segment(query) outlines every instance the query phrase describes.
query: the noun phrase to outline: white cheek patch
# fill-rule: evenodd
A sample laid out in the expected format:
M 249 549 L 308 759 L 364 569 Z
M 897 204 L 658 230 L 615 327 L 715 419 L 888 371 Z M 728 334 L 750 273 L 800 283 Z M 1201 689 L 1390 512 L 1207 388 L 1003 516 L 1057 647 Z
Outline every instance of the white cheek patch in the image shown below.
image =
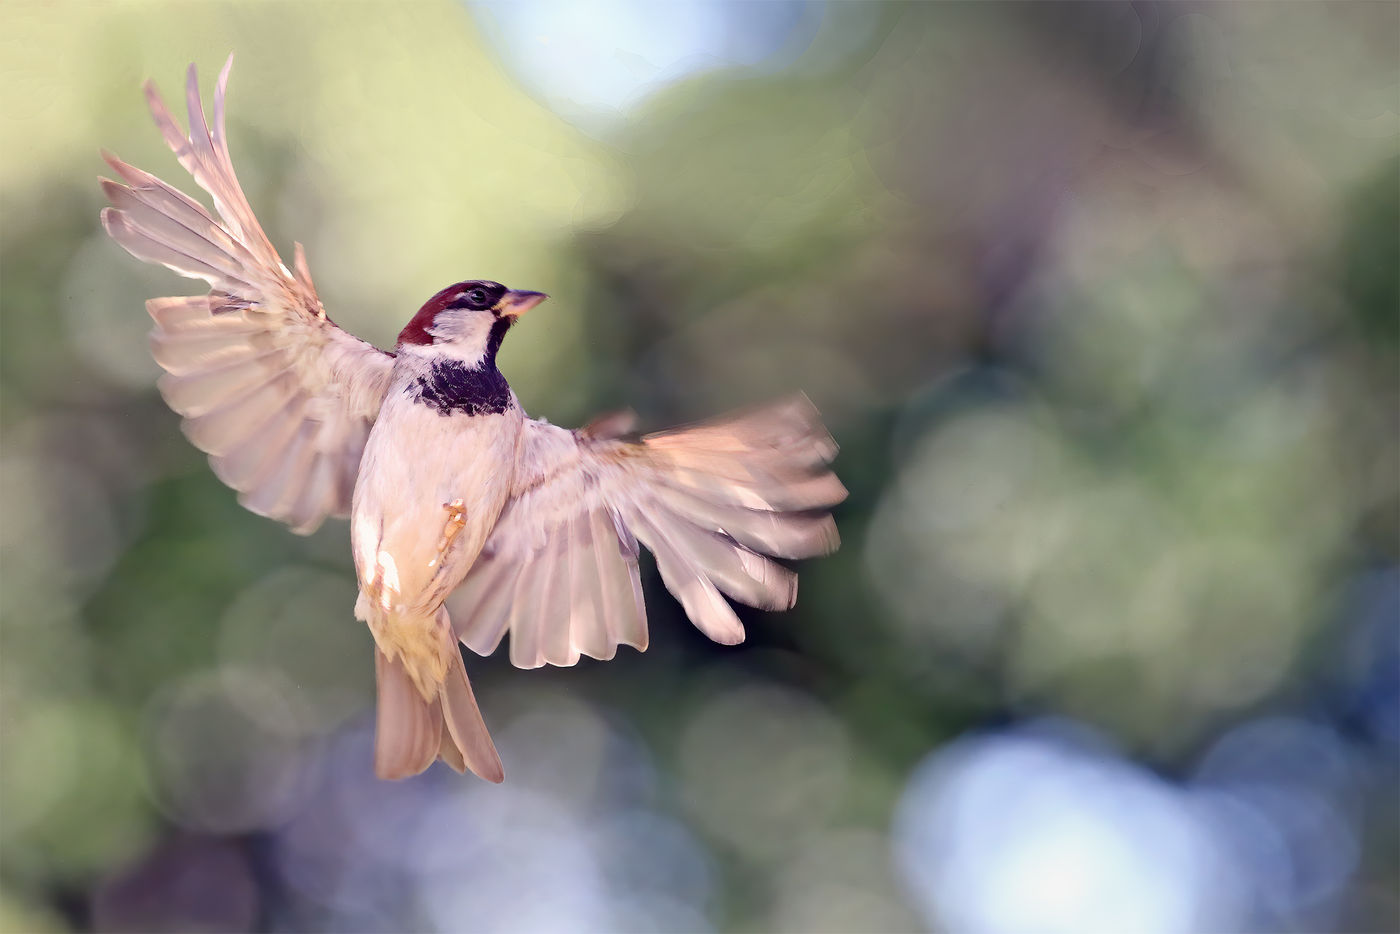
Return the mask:
M 495 317 L 488 312 L 446 312 L 441 314 L 429 331 L 439 341 L 430 348 L 432 353 L 453 358 L 474 367 L 482 362 L 486 355 L 491 331 Z

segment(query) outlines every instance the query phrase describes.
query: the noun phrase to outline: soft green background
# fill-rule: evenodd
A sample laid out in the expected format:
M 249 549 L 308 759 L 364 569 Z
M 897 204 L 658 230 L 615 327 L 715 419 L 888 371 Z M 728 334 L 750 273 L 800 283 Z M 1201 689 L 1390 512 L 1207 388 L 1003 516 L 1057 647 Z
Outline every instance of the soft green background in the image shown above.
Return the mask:
M 685 81 L 608 120 L 577 129 L 526 93 L 468 8 L 452 4 L 8 3 L 0 9 L 0 850 L 0 929 L 559 929 L 888 930 L 980 927 L 923 884 L 898 842 L 914 766 L 952 741 L 1065 718 L 1098 732 L 1101 756 L 1138 763 L 1184 794 L 1216 740 L 1252 720 L 1305 724 L 1348 764 L 1317 824 L 1350 847 L 1316 898 L 1277 901 L 1235 880 L 1230 907 L 1198 900 L 1184 927 L 1395 930 L 1397 911 L 1397 337 L 1400 174 L 1396 4 L 813 5 L 816 40 L 786 70 L 724 70 Z M 800 605 L 789 614 L 744 613 L 751 638 L 736 650 L 707 646 L 647 571 L 653 649 L 569 671 L 512 671 L 503 657 L 467 660 L 506 761 L 502 791 L 436 775 L 392 789 L 367 780 L 372 642 L 351 614 L 355 591 L 343 522 L 304 540 L 237 507 L 156 396 L 143 299 L 197 289 L 163 270 L 140 267 L 100 234 L 99 146 L 193 191 L 148 120 L 138 86 L 152 77 L 174 104 L 191 60 L 209 83 L 232 49 L 228 134 L 248 197 L 285 257 L 303 241 L 323 300 L 340 325 L 384 347 L 424 297 L 458 278 L 487 277 L 554 295 L 511 333 L 500 364 L 528 411 L 563 424 L 629 404 L 650 428 L 805 389 L 842 445 L 841 552 L 803 566 Z M 473 843 L 421 842 L 423 816 L 459 809 Z M 1300 759 L 1258 760 L 1260 780 L 1288 782 Z

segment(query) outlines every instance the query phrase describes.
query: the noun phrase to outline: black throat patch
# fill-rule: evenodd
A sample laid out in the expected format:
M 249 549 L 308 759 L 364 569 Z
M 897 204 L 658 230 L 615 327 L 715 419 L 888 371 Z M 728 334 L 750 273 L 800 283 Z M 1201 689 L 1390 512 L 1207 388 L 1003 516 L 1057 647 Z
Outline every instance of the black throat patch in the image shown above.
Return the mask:
M 432 408 L 443 416 L 458 414 L 475 416 L 502 413 L 511 405 L 510 388 L 492 359 L 474 367 L 453 359 L 444 359 L 433 363 L 427 373 L 418 377 L 408 390 L 415 400 Z

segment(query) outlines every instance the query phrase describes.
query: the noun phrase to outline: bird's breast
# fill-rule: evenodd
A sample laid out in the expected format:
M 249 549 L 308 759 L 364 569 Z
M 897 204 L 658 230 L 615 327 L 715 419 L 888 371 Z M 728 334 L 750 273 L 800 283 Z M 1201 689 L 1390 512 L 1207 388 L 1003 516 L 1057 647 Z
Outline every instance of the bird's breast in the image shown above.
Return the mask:
M 366 446 L 352 506 L 352 543 L 362 591 L 387 614 L 431 612 L 464 577 L 498 518 L 513 481 L 517 447 L 523 416 L 513 399 L 503 412 L 446 416 L 406 394 L 400 402 L 391 401 L 376 422 Z

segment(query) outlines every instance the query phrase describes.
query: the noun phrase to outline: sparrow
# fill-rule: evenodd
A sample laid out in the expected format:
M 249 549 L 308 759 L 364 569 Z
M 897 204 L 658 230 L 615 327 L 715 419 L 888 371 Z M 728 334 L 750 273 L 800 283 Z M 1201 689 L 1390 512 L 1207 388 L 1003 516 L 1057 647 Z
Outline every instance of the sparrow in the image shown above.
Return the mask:
M 206 120 L 194 64 L 187 74 L 188 133 L 182 131 L 151 83 L 144 90 L 154 121 L 181 165 L 213 200 L 214 212 L 172 186 L 104 151 L 102 156 L 122 181 L 100 180 L 109 201 L 100 218 L 107 233 L 135 258 L 208 283 L 209 294 L 148 300 L 153 357 L 165 372 L 157 386 L 189 438 L 246 508 L 309 535 L 327 517 L 349 517 L 351 550 L 359 588 L 354 614 L 374 636 L 377 695 L 374 771 L 385 780 L 413 776 L 438 760 L 498 783 L 504 770 L 470 685 L 458 643 L 489 656 L 510 632 L 509 658 L 515 666 L 574 665 L 582 655 L 609 660 L 623 644 L 645 651 L 649 636 L 638 565 L 639 543 L 653 552 L 663 583 L 699 630 L 721 644 L 737 644 L 745 632 L 726 596 L 749 606 L 779 611 L 795 604 L 796 576 L 774 559 L 829 554 L 840 542 L 830 511 L 847 493 L 829 466 L 837 447 L 804 395 L 712 421 L 638 436 L 630 413 L 610 414 L 572 431 L 526 415 L 496 363 L 509 328 L 547 296 L 482 279 L 457 282 L 430 297 L 404 325 L 393 352 L 378 349 L 334 325 L 319 299 L 300 242 L 289 270 L 264 234 L 235 176 L 225 133 L 225 99 L 231 56 L 216 81 L 212 128 Z

